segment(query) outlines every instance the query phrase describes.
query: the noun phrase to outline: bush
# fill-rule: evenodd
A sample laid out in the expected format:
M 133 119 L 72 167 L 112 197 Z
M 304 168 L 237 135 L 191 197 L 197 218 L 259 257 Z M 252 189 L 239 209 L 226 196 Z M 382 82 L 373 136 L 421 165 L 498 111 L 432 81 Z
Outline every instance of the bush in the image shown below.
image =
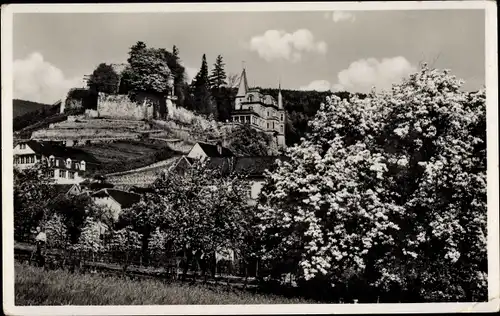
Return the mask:
M 310 124 L 311 132 L 299 145 L 289 149 L 287 155 L 290 159 L 269 176 L 263 190 L 259 215 L 265 252 L 270 259 L 292 258 L 300 268 L 299 277 L 305 282 L 322 280 L 336 287 L 347 285 L 355 280 L 360 293 L 376 292 L 381 295 L 398 292 L 414 301 L 474 301 L 486 299 L 486 211 L 485 90 L 467 94 L 459 89 L 463 83 L 445 71 L 433 70 L 425 67 L 388 91 L 373 93 L 364 99 L 353 97 L 349 101 L 333 96 L 324 103 Z

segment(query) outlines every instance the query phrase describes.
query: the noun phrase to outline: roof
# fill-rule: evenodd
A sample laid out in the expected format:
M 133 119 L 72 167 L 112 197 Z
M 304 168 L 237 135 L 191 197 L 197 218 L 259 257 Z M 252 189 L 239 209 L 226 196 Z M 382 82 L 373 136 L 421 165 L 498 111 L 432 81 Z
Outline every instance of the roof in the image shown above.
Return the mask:
M 234 155 L 232 151 L 227 148 L 223 147 L 222 146 L 222 151 L 220 154 L 217 149 L 217 145 L 215 145 L 204 143 L 198 142 L 197 144 L 199 145 L 208 157 L 233 157 Z
M 249 90 L 248 85 L 246 74 L 246 70 L 244 68 L 241 75 L 241 76 L 237 94 L 235 95 L 238 97 L 244 97 L 248 91 Z
M 120 204 L 122 208 L 127 208 L 140 201 L 141 196 L 138 194 L 115 189 L 105 188 L 92 194 L 93 197 L 101 197 L 108 196 L 112 198 L 118 203 Z
M 277 166 L 276 163 L 277 160 L 288 160 L 288 158 L 284 156 L 256 156 L 254 157 L 232 157 L 234 158 L 219 157 L 211 158 L 208 162 L 207 168 L 216 169 L 221 170 L 223 174 L 228 174 L 232 172 L 239 174 L 244 174 L 250 177 L 263 177 L 265 170 L 273 170 Z
M 54 186 L 55 190 L 58 195 L 61 194 L 67 194 L 73 186 L 77 185 L 75 184 L 54 184 Z
M 82 186 L 92 190 L 97 190 L 107 188 L 113 188 L 114 186 L 113 184 L 105 182 L 91 182 L 87 179 L 80 183 L 81 187 Z
M 88 153 L 83 150 L 76 148 L 63 146 L 56 143 L 46 142 L 41 142 L 33 140 L 26 141 L 26 143 L 30 148 L 38 154 L 48 156 L 52 155 L 56 157 L 67 159 L 68 158 L 79 161 L 83 160 L 87 163 L 99 164 L 99 161 L 92 155 Z

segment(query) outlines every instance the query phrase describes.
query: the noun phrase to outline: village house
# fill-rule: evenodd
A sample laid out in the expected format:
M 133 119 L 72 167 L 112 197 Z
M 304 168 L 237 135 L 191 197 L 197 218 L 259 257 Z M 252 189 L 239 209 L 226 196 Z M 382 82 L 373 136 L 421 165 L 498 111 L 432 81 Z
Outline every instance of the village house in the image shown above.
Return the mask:
M 22 170 L 27 168 L 31 168 L 38 164 L 43 164 L 47 166 L 50 177 L 53 178 L 56 184 L 74 184 L 83 182 L 88 172 L 98 167 L 99 161 L 91 155 L 80 149 L 67 147 L 54 142 L 41 142 L 32 140 L 21 141 L 16 144 L 13 151 L 14 157 L 14 167 Z
M 57 184 L 55 185 L 54 186 L 55 190 L 58 195 L 67 195 L 65 196 L 74 195 L 78 195 L 82 193 L 82 187 L 78 184 Z
M 255 204 L 263 186 L 265 179 L 265 170 L 272 170 L 275 168 L 277 159 L 285 160 L 287 157 L 275 156 L 264 156 L 242 157 L 237 157 L 228 149 L 222 146 L 221 143 L 214 145 L 203 143 L 196 143 L 187 155 L 180 157 L 169 171 L 183 174 L 187 168 L 189 168 L 198 160 L 207 160 L 207 168 L 215 169 L 219 171 L 224 175 L 228 175 L 234 173 L 244 175 L 248 184 L 246 193 L 249 204 Z
M 121 215 L 122 210 L 130 207 L 134 204 L 140 201 L 141 195 L 134 193 L 110 188 L 106 188 L 90 194 L 91 197 L 95 204 L 109 208 L 115 221 L 118 220 L 120 213 Z

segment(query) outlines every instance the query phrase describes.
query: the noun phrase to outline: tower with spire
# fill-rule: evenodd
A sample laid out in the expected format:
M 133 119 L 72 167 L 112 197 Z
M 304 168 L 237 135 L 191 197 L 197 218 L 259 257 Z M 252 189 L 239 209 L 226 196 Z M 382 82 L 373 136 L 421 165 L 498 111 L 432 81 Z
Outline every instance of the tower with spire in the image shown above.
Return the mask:
M 286 113 L 283 104 L 281 89 L 281 81 L 279 84 L 278 101 L 273 96 L 266 94 L 262 94 L 259 89 L 249 89 L 248 82 L 245 68 L 243 68 L 237 92 L 234 103 L 234 107 L 230 117 L 233 124 L 247 124 L 257 130 L 262 131 L 272 136 L 279 148 L 286 148 L 285 139 L 285 135 Z

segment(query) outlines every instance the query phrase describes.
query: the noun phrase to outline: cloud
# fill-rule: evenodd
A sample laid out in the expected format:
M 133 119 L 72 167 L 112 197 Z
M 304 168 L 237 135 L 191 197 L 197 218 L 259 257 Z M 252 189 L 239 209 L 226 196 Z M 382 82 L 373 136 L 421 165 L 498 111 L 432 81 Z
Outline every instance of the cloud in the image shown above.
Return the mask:
M 337 75 L 337 82 L 334 84 L 327 80 L 315 80 L 304 86 L 299 87 L 299 90 L 310 91 L 310 90 L 321 91 L 330 91 L 334 92 L 343 91 L 369 93 L 374 86 L 377 90 L 386 90 L 391 88 L 393 83 L 399 83 L 405 77 L 414 72 L 418 69 L 402 56 L 390 58 L 385 58 L 380 61 L 374 58 L 361 59 L 350 64 L 349 67 L 341 71 Z
M 324 14 L 324 18 L 333 20 L 335 23 L 345 21 L 354 22 L 356 18 L 354 14 L 347 11 L 334 11 L 332 12 L 327 12 Z
M 374 58 L 361 59 L 350 64 L 348 68 L 343 70 L 338 73 L 338 83 L 333 86 L 333 90 L 345 90 L 353 92 L 369 92 L 374 86 L 379 90 L 391 89 L 392 84 L 401 82 L 402 78 L 416 71 L 416 67 L 412 65 L 406 58 L 399 56 L 391 58 L 385 58 L 380 61 Z
M 325 54 L 327 50 L 327 44 L 323 41 L 315 41 L 314 35 L 308 29 L 300 29 L 292 33 L 288 33 L 282 30 L 268 30 L 262 35 L 252 37 L 249 44 L 249 49 L 252 51 L 256 51 L 260 57 L 269 62 L 280 59 L 287 60 L 294 63 L 300 61 L 304 52 L 312 53 Z
M 318 91 L 320 92 L 327 91 L 331 90 L 331 84 L 329 81 L 325 80 L 317 80 L 310 82 L 308 85 L 299 87 L 299 90 L 306 91 Z
M 44 60 L 43 56 L 38 52 L 34 52 L 26 58 L 15 60 L 13 64 L 13 72 L 14 84 L 13 88 L 14 98 L 28 100 L 38 102 L 51 104 L 64 97 L 68 90 L 74 87 L 82 87 L 84 84 L 82 77 L 66 78 L 60 69 L 48 62 Z

